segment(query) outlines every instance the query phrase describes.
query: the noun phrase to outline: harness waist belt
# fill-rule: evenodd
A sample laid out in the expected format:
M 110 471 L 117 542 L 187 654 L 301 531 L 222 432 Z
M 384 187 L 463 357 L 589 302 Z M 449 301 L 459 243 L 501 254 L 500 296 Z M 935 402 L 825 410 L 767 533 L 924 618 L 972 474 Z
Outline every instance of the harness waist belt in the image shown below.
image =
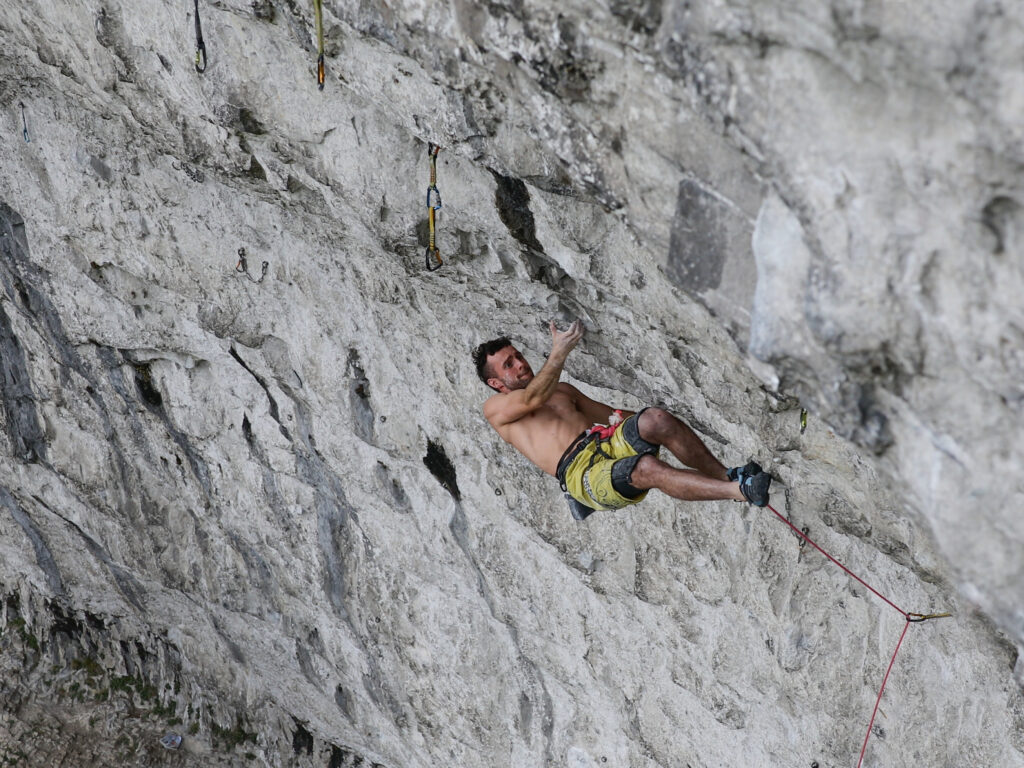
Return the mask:
M 564 475 L 573 460 L 596 436 L 588 429 L 583 432 L 571 443 L 559 460 L 556 471 L 556 477 L 564 489 Z

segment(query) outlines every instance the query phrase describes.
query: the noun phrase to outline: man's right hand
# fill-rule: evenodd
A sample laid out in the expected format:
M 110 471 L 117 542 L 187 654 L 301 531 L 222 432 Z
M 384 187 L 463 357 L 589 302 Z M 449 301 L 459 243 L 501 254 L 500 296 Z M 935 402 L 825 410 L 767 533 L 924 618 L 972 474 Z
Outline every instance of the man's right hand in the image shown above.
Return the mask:
M 552 335 L 552 354 L 557 354 L 563 358 L 575 347 L 582 337 L 584 332 L 584 327 L 580 319 L 578 319 L 571 324 L 567 330 L 563 332 L 558 330 L 555 325 L 554 320 L 550 321 L 550 328 Z

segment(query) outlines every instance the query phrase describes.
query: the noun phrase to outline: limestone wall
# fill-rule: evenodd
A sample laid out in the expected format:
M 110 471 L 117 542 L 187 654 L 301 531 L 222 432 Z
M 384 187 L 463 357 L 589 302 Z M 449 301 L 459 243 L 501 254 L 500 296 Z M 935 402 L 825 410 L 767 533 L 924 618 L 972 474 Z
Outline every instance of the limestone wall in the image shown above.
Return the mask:
M 208 69 L 195 73 L 192 2 L 27 2 L 0 9 L 0 765 L 535 766 L 855 766 L 876 693 L 906 621 L 762 510 L 735 503 L 682 504 L 654 494 L 638 508 L 574 523 L 555 485 L 489 430 L 469 353 L 479 341 L 508 332 L 538 368 L 548 351 L 547 321 L 582 317 L 588 329 L 564 376 L 593 397 L 628 407 L 659 403 L 689 421 L 727 465 L 757 458 L 778 478 L 772 506 L 905 610 L 956 614 L 909 628 L 882 703 L 864 766 L 1024 766 L 1021 424 L 1024 378 L 1022 3 L 772 2 L 326 2 L 326 88 L 316 90 L 313 3 L 285 0 L 199 0 Z M 438 242 L 444 267 L 425 270 L 427 143 L 440 143 Z M 185 736 L 177 752 L 159 746 L 168 730 Z

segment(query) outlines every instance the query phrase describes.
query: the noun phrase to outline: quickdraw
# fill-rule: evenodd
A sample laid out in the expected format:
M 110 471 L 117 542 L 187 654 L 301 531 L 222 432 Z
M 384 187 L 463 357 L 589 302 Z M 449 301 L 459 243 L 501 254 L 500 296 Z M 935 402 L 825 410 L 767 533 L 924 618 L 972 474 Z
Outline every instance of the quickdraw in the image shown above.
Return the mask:
M 918 623 L 933 619 L 952 617 L 951 613 L 920 614 L 918 613 L 908 612 L 906 615 L 906 621 L 909 623 Z
M 23 102 L 19 102 L 19 106 L 21 110 L 21 114 L 23 121 L 23 137 L 26 143 L 30 142 L 30 138 L 27 125 L 27 121 L 25 109 L 25 106 Z
M 238 250 L 239 259 L 234 270 L 238 273 L 243 274 L 252 282 L 257 283 L 261 283 L 265 277 L 269 266 L 268 262 L 264 260 L 262 263 L 260 278 L 254 278 L 248 269 L 245 247 L 240 247 Z
M 195 32 L 196 40 L 195 69 L 197 73 L 203 74 L 207 66 L 207 56 L 206 47 L 202 35 L 201 24 L 199 12 L 199 0 L 194 0 L 195 6 Z
M 808 414 L 806 409 L 801 409 L 800 420 L 800 434 L 802 434 L 806 431 L 807 425 Z
M 440 268 L 443 262 L 439 254 L 439 250 L 435 244 L 435 212 L 442 207 L 441 196 L 436 184 L 436 161 L 440 148 L 437 144 L 428 143 L 428 157 L 430 161 L 430 183 L 427 190 L 427 199 L 429 230 L 429 242 L 425 255 L 425 263 L 427 271 L 434 271 Z
M 322 13 L 322 0 L 314 0 L 315 19 L 318 42 L 317 74 L 318 90 L 323 90 L 325 85 L 325 67 L 324 44 Z

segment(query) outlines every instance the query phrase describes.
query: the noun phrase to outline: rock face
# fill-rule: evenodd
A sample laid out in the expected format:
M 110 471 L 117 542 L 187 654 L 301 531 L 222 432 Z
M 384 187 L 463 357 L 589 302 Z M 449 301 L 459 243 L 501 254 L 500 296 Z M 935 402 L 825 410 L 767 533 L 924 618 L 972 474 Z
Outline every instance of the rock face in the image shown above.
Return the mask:
M 730 503 L 677 503 L 656 493 L 637 508 L 573 522 L 555 485 L 489 430 L 469 353 L 480 341 L 508 332 L 538 368 L 548 350 L 547 320 L 583 317 L 588 329 L 564 376 L 595 398 L 626 407 L 660 403 L 689 421 L 727 465 L 755 457 L 778 478 L 772 505 L 902 610 L 955 616 L 910 626 L 893 668 L 863 765 L 1024 766 L 1024 680 L 1022 408 L 1024 401 L 1024 99 L 1022 2 L 917 5 L 892 1 L 662 3 L 652 2 L 324 3 L 327 85 L 318 92 L 313 4 L 282 0 L 199 2 L 208 69 L 194 71 L 194 5 L 148 1 L 58 4 L 29 1 L 0 7 L 0 727 L 0 765 L 541 766 L 853 766 L 905 618 L 796 537 L 768 511 Z M 438 143 L 440 270 L 425 270 L 427 143 Z M 159 745 L 171 730 L 184 738 L 175 752 Z

